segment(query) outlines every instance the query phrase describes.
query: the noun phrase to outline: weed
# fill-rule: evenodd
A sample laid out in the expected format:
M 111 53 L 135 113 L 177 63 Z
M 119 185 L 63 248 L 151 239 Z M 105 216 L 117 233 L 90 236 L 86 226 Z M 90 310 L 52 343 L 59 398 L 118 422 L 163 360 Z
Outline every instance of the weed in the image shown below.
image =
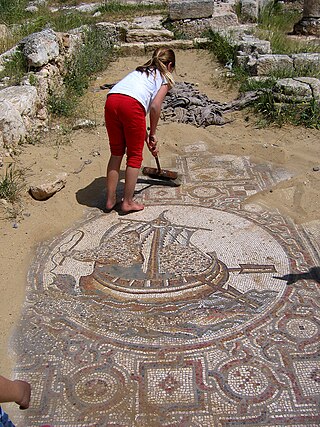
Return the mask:
M 102 32 L 96 28 L 92 28 L 86 32 L 82 46 L 80 48 L 67 64 L 67 73 L 64 80 L 67 92 L 78 96 L 82 96 L 88 87 L 91 76 L 96 73 L 105 69 L 112 58 L 113 51 L 113 47 L 111 43 L 108 39 L 103 39 Z
M 76 100 L 72 96 L 65 94 L 59 95 L 54 93 L 49 96 L 48 101 L 48 111 L 55 116 L 63 116 L 67 117 L 71 116 L 75 109 L 75 104 Z
M 14 164 L 10 163 L 5 172 L 4 176 L 0 180 L 0 198 L 4 199 L 7 201 L 12 203 L 17 202 L 20 197 L 21 192 L 25 185 L 24 180 L 24 171 L 15 169 Z
M 30 85 L 35 86 L 38 84 L 38 80 L 35 74 L 31 73 L 29 75 L 29 81 Z
M 236 49 L 229 38 L 225 37 L 214 31 L 210 29 L 210 30 L 205 31 L 204 35 L 208 38 L 209 42 L 208 44 L 208 48 L 214 55 L 221 64 L 225 65 L 228 63 L 234 63 L 236 55 Z
M 9 60 L 4 63 L 4 69 L 0 73 L 0 79 L 4 77 L 8 77 L 11 85 L 15 85 L 19 83 L 28 70 L 27 69 L 27 65 L 26 60 L 24 56 L 21 51 L 17 50 L 11 57 Z
M 131 14 L 151 12 L 156 11 L 154 12 L 159 12 L 160 10 L 165 11 L 167 10 L 167 6 L 165 1 L 161 4 L 145 4 L 141 3 L 133 4 L 128 4 L 122 3 L 118 1 L 109 1 L 104 4 L 100 6 L 98 10 L 103 14 L 127 14 L 125 15 Z
M 320 129 L 320 104 L 314 100 L 302 102 L 280 103 L 275 100 L 274 95 L 271 90 L 266 90 L 255 103 L 253 108 L 255 112 L 261 113 L 262 121 L 260 118 L 260 124 L 265 125 L 275 124 L 281 126 L 286 123 L 290 123 L 297 126 L 302 126 L 310 128 Z
M 8 25 L 18 23 L 25 19 L 26 15 L 25 9 L 28 3 L 28 0 L 0 0 L 0 23 Z
M 243 80 L 240 86 L 240 92 L 244 92 L 258 90 L 272 89 L 277 79 L 273 77 L 269 77 L 265 79 L 255 79 L 251 78 L 243 79 Z
M 290 38 L 289 35 L 292 30 L 295 23 L 299 21 L 300 15 L 300 11 L 293 7 L 288 8 L 275 1 L 272 1 L 263 8 L 259 16 L 258 23 L 258 27 L 255 33 L 257 37 L 270 41 L 272 52 L 275 54 L 287 54 L 303 52 L 320 52 L 320 44 L 312 43 Z

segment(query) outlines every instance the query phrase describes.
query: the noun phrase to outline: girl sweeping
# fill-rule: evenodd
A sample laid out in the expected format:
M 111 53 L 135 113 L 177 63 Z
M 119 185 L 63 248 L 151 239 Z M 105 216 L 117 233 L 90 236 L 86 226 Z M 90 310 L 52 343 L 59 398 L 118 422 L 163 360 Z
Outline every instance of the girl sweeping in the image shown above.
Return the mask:
M 143 158 L 142 154 L 145 140 L 151 153 L 157 155 L 157 144 L 156 131 L 163 101 L 167 93 L 174 84 L 171 74 L 175 67 L 175 55 L 173 49 L 162 47 L 155 50 L 150 60 L 126 76 L 109 91 L 105 106 L 105 121 L 109 140 L 111 155 L 108 163 L 106 184 L 107 192 L 106 208 L 108 212 L 113 209 L 116 203 L 116 190 L 119 178 L 119 172 L 122 159 L 125 152 L 127 158 L 125 176 L 124 194 L 121 206 L 122 213 L 144 210 L 144 205 L 133 200 L 134 192 Z M 150 131 L 146 132 L 146 117 L 149 113 Z

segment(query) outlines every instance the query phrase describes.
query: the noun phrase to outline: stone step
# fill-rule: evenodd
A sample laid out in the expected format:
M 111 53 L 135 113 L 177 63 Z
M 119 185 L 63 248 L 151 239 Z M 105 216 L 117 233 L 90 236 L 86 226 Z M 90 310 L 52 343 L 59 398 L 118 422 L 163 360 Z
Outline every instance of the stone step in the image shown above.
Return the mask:
M 122 43 L 115 47 L 121 55 L 143 54 L 147 54 L 154 51 L 157 48 L 163 46 L 169 47 L 173 49 L 183 49 L 204 48 L 208 42 L 208 38 L 195 38 L 192 40 L 169 40 L 164 43 L 163 41 L 157 42 L 159 41 L 145 42 L 147 43 L 142 42 Z

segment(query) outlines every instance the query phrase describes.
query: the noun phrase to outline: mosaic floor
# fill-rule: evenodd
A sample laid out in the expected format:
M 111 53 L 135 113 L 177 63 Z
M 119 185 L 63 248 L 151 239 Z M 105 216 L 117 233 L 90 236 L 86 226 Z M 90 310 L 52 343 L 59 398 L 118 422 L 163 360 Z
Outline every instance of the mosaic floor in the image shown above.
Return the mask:
M 317 427 L 320 421 L 319 294 L 320 274 L 319 249 L 316 229 L 296 226 L 277 212 L 269 212 L 258 206 L 243 204 L 246 197 L 288 178 L 288 174 L 269 165 L 252 165 L 248 159 L 231 156 L 209 157 L 205 144 L 200 142 L 186 148 L 185 155 L 177 158 L 177 166 L 182 182 L 182 186 L 154 185 L 146 178 L 139 179 L 138 196 L 147 206 L 143 212 L 121 216 L 116 212 L 105 214 L 93 208 L 87 219 L 40 249 L 29 274 L 27 299 L 19 333 L 14 338 L 14 348 L 18 355 L 17 375 L 30 381 L 33 387 L 32 409 L 17 415 L 19 426 L 36 427 L 42 425 L 81 427 L 101 426 L 138 427 L 303 426 Z

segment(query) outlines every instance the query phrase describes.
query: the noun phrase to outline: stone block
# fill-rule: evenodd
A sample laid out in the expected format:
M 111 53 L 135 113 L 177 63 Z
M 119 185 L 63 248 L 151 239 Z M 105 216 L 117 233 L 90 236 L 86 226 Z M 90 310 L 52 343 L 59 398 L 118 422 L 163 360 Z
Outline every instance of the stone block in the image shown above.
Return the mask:
M 39 105 L 39 99 L 36 88 L 33 86 L 10 86 L 0 91 L 0 102 L 7 101 L 22 115 L 35 116 L 36 112 Z
M 249 21 L 252 22 L 256 22 L 258 17 L 259 11 L 259 5 L 257 0 L 242 0 L 241 3 L 241 14 L 244 19 Z
M 207 18 L 212 16 L 213 12 L 213 0 L 169 0 L 169 18 L 172 20 L 197 19 L 202 18 Z
M 241 51 L 249 55 L 254 53 L 263 54 L 271 54 L 271 46 L 269 41 L 256 39 L 252 36 L 245 36 L 239 43 L 239 51 Z
M 126 37 L 126 41 L 130 43 L 143 42 L 152 42 L 150 41 L 158 42 L 162 42 L 166 41 L 171 40 L 174 38 L 174 34 L 170 31 L 165 29 L 158 30 L 152 29 L 131 29 L 133 30 L 128 30 Z
M 12 103 L 4 99 L 0 103 L 0 124 L 1 144 L 8 146 L 17 144 L 26 137 L 26 129 L 24 123 L 20 114 Z
M 297 54 L 294 54 L 291 56 L 293 60 L 295 70 L 301 70 L 302 73 L 306 71 L 311 69 L 318 70 L 320 69 L 320 53 L 301 53 Z
M 320 103 L 320 79 L 315 78 L 311 77 L 298 77 L 300 78 L 296 78 L 296 80 L 307 84 L 310 85 L 314 99 L 318 102 Z
M 231 12 L 227 12 L 229 13 L 214 14 L 209 20 L 210 26 L 210 28 L 214 30 L 217 29 L 223 29 L 228 28 L 228 27 L 237 25 L 239 22 L 236 14 Z
M 125 56 L 136 55 L 143 55 L 145 52 L 145 44 L 141 42 L 137 43 L 122 43 L 118 46 L 116 47 L 116 51 L 118 51 L 121 55 Z
M 288 99 L 293 101 L 297 99 L 301 99 L 310 100 L 312 99 L 312 91 L 310 86 L 308 83 L 291 78 L 286 78 L 282 79 L 278 79 L 274 87 L 274 91 L 288 97 Z
M 61 173 L 56 176 L 52 176 L 49 172 L 45 177 L 40 177 L 38 182 L 31 185 L 29 191 L 33 198 L 39 201 L 46 200 L 65 187 L 67 179 L 67 173 Z
M 293 70 L 293 60 L 287 55 L 275 55 L 269 54 L 267 55 L 262 55 L 256 59 L 254 67 L 255 71 L 254 75 L 267 75 L 275 71 L 284 70 Z

